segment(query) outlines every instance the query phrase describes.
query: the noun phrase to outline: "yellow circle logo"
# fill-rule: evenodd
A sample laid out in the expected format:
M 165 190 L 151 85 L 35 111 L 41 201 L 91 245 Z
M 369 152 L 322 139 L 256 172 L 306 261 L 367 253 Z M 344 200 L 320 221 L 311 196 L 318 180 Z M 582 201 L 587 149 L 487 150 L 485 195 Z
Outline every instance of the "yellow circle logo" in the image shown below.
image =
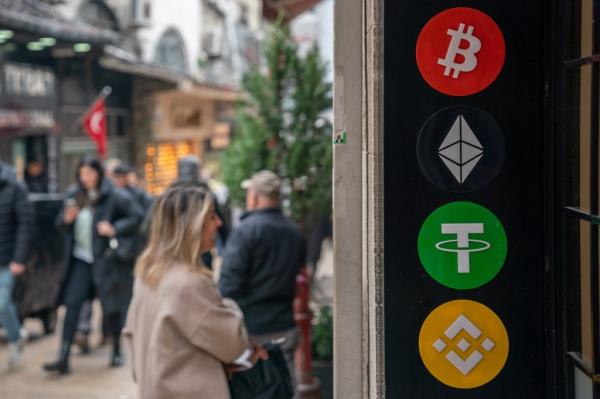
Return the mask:
M 419 337 L 419 349 L 421 357 L 427 369 L 433 376 L 446 385 L 456 388 L 468 389 L 479 387 L 493 380 L 503 368 L 508 356 L 509 348 L 509 340 L 507 332 L 500 318 L 489 308 L 477 302 L 466 300 L 454 300 L 441 305 L 429 314 L 422 326 Z

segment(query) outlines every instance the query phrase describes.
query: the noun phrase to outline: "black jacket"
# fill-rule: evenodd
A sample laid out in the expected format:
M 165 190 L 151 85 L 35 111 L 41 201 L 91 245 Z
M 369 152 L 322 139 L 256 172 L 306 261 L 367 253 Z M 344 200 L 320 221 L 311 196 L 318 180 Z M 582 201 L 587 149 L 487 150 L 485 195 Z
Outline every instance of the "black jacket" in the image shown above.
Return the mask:
M 93 236 L 92 241 L 94 261 L 92 269 L 95 293 L 101 301 L 104 314 L 111 314 L 125 310 L 130 302 L 133 279 L 132 270 L 134 261 L 121 261 L 115 258 L 114 253 L 109 250 L 109 239 L 99 236 L 95 227 L 101 221 L 110 221 L 116 232 L 116 239 L 134 236 L 137 232 L 143 217 L 143 212 L 136 202 L 128 193 L 123 190 L 116 188 L 106 181 L 103 181 L 100 191 L 100 197 L 94 206 Z M 62 228 L 65 233 L 65 274 L 59 300 L 62 304 L 70 293 L 65 292 L 72 265 L 74 245 L 74 224 L 68 225 L 63 224 L 63 210 L 57 216 L 57 225 Z M 83 195 L 81 187 L 75 187 L 67 193 L 66 198 L 72 198 L 78 201 Z
M 235 300 L 243 311 L 248 331 L 252 335 L 283 331 L 294 327 L 293 302 L 295 291 L 295 280 L 304 262 L 305 254 L 304 240 L 298 227 L 278 209 L 264 209 L 248 213 L 242 217 L 241 225 L 230 235 L 224 252 L 219 287 L 223 296 Z
M 0 163 L 0 266 L 6 266 L 11 262 L 25 263 L 27 259 L 34 226 L 33 208 L 30 202 L 27 198 L 26 190 L 12 177 L 9 169 Z

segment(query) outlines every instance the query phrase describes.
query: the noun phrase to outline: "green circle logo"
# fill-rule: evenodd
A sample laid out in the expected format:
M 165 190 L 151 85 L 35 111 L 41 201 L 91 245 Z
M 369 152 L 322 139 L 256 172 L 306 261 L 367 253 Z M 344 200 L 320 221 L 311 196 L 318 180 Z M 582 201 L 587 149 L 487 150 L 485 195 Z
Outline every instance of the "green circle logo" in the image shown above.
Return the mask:
M 437 209 L 426 219 L 420 231 L 418 241 L 418 251 L 421 262 L 425 269 L 432 278 L 441 284 L 454 289 L 470 289 L 480 287 L 493 279 L 503 266 L 507 252 L 507 239 L 505 231 L 501 223 L 496 216 L 484 207 L 470 202 L 453 202 Z

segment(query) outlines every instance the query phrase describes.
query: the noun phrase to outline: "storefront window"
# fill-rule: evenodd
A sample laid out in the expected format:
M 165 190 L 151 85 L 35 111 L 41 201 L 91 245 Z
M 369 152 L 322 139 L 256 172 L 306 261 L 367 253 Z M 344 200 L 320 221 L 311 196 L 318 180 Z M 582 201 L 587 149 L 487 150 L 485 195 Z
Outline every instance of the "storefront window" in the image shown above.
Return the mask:
M 146 149 L 146 161 L 144 169 L 147 188 L 148 192 L 155 195 L 162 193 L 177 177 L 177 159 L 192 154 L 192 147 L 190 142 L 186 141 L 179 141 L 175 142 L 163 142 L 148 145 Z

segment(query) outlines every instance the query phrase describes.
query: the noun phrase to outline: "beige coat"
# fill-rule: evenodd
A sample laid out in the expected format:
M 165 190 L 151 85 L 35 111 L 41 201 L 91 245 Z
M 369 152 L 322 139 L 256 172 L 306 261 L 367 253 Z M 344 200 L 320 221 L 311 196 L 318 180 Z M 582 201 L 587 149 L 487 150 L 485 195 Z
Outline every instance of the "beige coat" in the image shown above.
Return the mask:
M 138 385 L 139 399 L 230 399 L 223 363 L 230 363 L 240 356 L 249 343 L 242 313 L 234 302 L 222 298 L 211 278 L 198 272 L 192 272 L 179 265 L 168 271 L 154 290 L 137 279 L 124 333 L 132 355 L 133 376 Z

